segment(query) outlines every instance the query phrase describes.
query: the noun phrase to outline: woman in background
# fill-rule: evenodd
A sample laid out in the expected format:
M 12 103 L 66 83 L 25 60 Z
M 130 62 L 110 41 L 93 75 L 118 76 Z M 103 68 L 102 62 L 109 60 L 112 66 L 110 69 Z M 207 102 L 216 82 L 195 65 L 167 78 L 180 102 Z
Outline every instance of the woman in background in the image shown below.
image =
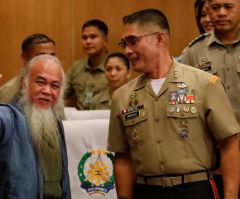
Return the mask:
M 207 5 L 208 7 L 206 0 L 196 0 L 194 5 L 196 21 L 199 31 L 202 34 L 208 32 L 210 32 L 213 28 L 213 26 L 209 16 L 207 12 Z
M 109 84 L 109 89 L 102 93 L 98 94 L 94 97 L 91 109 L 110 109 L 111 105 L 111 97 L 114 91 L 122 85 L 127 82 L 130 76 L 130 63 L 128 59 L 124 54 L 117 52 L 108 55 L 105 62 L 105 76 Z

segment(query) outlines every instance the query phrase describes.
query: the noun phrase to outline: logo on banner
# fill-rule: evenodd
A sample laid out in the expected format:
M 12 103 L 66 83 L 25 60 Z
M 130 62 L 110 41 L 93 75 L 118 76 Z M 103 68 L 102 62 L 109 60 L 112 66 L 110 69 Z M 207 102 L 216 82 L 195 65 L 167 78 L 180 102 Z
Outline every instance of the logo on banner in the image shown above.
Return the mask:
M 115 182 L 113 171 L 113 167 L 114 155 L 110 152 L 104 149 L 96 149 L 98 150 L 93 150 L 84 154 L 81 159 L 78 166 L 78 174 L 80 182 L 80 187 L 86 191 L 89 195 L 99 194 L 105 196 L 110 190 L 114 189 L 114 180 Z

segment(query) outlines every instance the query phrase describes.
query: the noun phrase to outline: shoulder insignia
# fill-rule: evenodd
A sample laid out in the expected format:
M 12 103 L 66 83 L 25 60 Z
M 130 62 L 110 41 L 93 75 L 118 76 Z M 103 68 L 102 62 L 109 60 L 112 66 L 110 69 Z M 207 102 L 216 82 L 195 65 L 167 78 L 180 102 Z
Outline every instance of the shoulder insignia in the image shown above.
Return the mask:
M 216 81 L 220 79 L 218 76 L 214 75 L 212 75 L 209 80 L 209 83 L 214 85 L 216 82 Z
M 191 41 L 188 46 L 190 47 L 194 45 L 196 43 L 202 40 L 208 36 L 209 35 L 211 34 L 209 33 L 204 33 L 200 35 Z

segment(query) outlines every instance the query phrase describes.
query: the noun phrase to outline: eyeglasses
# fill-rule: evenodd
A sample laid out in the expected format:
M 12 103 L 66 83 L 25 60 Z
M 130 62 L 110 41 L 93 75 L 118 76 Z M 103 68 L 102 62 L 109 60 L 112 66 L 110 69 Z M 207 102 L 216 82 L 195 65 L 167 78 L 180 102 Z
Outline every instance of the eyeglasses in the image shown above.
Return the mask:
M 158 32 L 153 32 L 155 33 L 145 34 L 147 35 L 133 36 L 134 35 L 129 36 L 124 39 L 121 39 L 121 40 L 118 44 L 120 47 L 124 49 L 125 48 L 127 47 L 125 46 L 131 47 L 135 47 L 140 40 L 144 37 L 154 35 L 160 33 Z

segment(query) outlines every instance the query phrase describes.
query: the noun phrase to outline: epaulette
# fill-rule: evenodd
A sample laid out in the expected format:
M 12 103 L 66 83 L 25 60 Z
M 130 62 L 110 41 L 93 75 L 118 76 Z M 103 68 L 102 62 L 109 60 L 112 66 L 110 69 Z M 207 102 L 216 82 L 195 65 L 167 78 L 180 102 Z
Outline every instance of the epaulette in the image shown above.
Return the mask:
M 209 83 L 214 85 L 216 82 L 216 81 L 220 79 L 218 76 L 214 75 L 212 75 L 209 80 Z
M 196 43 L 202 40 L 208 36 L 209 35 L 211 34 L 209 33 L 204 33 L 200 35 L 191 41 L 188 46 L 190 47 Z

